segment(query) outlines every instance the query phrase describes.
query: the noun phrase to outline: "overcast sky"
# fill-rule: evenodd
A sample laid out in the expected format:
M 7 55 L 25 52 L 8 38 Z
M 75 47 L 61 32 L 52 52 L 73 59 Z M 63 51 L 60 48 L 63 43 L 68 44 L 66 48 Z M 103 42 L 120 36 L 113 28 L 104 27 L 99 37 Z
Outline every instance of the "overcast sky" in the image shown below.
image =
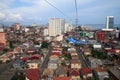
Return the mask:
M 3 24 L 18 22 L 24 24 L 30 24 L 34 23 L 41 24 L 46 24 L 50 18 L 55 18 L 53 17 L 65 19 L 66 21 L 70 22 L 75 23 L 76 14 L 75 11 L 75 0 L 47 0 L 50 3 L 64 13 L 62 14 L 56 9 L 50 5 L 44 0 L 0 0 L 0 23 L 5 23 Z M 120 0 L 76 0 L 77 1 L 78 15 L 79 24 L 105 24 L 106 18 L 106 16 L 114 16 L 115 18 L 115 24 L 120 24 Z

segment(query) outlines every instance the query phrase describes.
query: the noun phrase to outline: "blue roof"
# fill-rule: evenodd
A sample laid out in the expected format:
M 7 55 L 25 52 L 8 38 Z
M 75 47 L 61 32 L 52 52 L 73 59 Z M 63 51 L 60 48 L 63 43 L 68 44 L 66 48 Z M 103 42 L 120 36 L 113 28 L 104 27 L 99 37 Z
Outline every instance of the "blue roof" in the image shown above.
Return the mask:
M 80 40 L 78 41 L 72 38 L 67 38 L 68 41 L 74 44 L 87 44 L 87 41 L 85 40 Z

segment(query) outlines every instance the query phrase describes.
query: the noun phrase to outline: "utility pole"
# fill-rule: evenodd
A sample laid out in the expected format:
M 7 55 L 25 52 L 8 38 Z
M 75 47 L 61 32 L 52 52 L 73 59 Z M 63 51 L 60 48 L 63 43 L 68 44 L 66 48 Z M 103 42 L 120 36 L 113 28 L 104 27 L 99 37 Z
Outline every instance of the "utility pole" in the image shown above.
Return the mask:
M 76 27 L 78 27 L 78 16 L 77 5 L 77 1 L 75 0 L 75 4 L 76 14 Z

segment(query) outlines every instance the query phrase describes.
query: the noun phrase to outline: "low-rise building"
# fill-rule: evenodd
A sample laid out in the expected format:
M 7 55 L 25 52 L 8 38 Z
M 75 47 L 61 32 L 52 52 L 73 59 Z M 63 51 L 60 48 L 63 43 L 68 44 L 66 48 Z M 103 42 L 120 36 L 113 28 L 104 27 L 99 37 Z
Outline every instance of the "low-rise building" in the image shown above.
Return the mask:
M 69 74 L 70 80 L 81 80 L 79 70 L 75 69 L 71 69 L 69 72 Z
M 21 69 L 25 67 L 25 66 L 24 62 L 20 60 L 16 60 L 13 64 L 13 68 L 16 69 Z
M 120 66 L 115 66 L 110 68 L 108 69 L 110 70 L 108 70 L 110 74 L 111 75 L 112 75 L 114 80 L 120 80 L 120 73 L 119 75 L 120 71 Z
M 109 78 L 109 74 L 106 69 L 99 67 L 98 67 L 94 69 L 93 73 L 97 80 L 104 80 Z
M 52 80 L 70 80 L 70 78 L 68 77 L 56 77 Z
M 86 80 L 90 78 L 93 78 L 92 69 L 88 68 L 83 68 L 80 70 L 80 74 L 83 79 Z
M 94 68 L 99 67 L 103 65 L 102 61 L 99 59 L 97 59 L 92 57 L 88 57 L 89 63 L 91 68 Z
M 28 69 L 25 74 L 26 80 L 39 80 L 39 69 Z
M 71 60 L 71 68 L 74 69 L 81 69 L 81 64 L 80 60 Z
M 32 60 L 32 61 L 28 63 L 28 68 L 31 69 L 39 69 L 39 65 L 40 65 L 38 60 Z
M 58 61 L 56 60 L 50 60 L 48 63 L 48 69 L 50 69 L 54 70 L 58 68 Z

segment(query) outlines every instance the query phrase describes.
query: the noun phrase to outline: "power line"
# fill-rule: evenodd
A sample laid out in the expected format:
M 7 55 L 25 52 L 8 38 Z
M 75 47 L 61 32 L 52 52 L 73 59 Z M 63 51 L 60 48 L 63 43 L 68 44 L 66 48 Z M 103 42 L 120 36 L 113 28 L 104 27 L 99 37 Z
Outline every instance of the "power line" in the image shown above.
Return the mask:
M 75 4 L 76 16 L 76 28 L 78 25 L 78 14 L 77 5 L 77 1 L 75 0 Z
M 50 1 L 44 0 L 45 2 L 49 4 L 49 5 L 53 7 L 57 10 L 62 14 L 67 17 L 69 17 L 65 14 L 59 9 L 49 2 Z

